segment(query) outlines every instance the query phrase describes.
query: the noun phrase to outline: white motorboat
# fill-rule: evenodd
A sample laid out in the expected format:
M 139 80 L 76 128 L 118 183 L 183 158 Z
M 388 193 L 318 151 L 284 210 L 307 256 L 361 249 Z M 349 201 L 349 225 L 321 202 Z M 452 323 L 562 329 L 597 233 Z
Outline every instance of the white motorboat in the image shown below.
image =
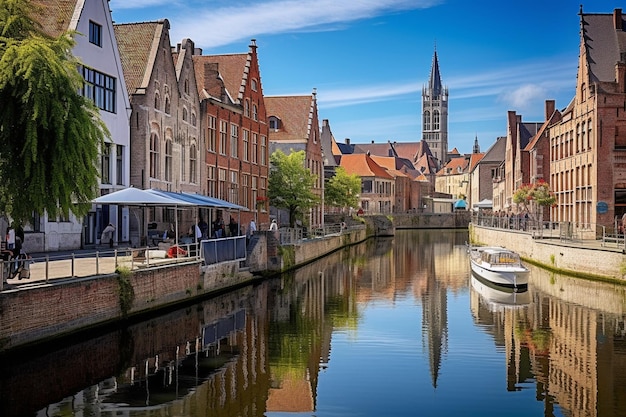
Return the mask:
M 530 292 L 526 289 L 515 290 L 511 288 L 504 288 L 485 281 L 478 277 L 472 272 L 470 279 L 472 289 L 478 293 L 482 303 L 486 306 L 489 311 L 494 312 L 502 311 L 508 309 L 513 309 L 529 305 L 531 301 Z
M 522 262 L 519 255 L 515 252 L 502 247 L 479 247 L 469 246 L 469 253 L 472 272 L 478 277 L 500 287 L 511 288 L 515 290 L 521 290 L 526 289 L 528 284 L 529 270 Z

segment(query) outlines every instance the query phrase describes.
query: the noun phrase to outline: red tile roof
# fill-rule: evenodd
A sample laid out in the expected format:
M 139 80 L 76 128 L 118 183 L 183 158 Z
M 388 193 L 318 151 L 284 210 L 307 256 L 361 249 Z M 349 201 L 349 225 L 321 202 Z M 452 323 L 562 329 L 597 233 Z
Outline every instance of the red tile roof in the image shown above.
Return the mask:
M 314 99 L 310 94 L 306 96 L 265 96 L 264 101 L 268 118 L 272 116 L 277 117 L 280 121 L 279 129 L 276 130 L 270 129 L 270 141 L 290 141 L 288 142 L 301 141 L 306 144 L 309 138 L 312 122 Z
M 31 4 L 35 6 L 34 11 L 33 19 L 41 24 L 44 32 L 50 36 L 57 37 L 69 29 L 76 29 L 69 27 L 77 4 L 77 0 L 31 0 Z
M 371 157 L 366 154 L 346 154 L 341 157 L 340 165 L 344 168 L 349 175 L 355 174 L 361 177 L 376 177 L 386 179 L 393 179 L 393 177 L 383 168 L 373 161 Z
M 194 55 L 193 58 L 199 95 L 202 99 L 208 96 L 221 99 L 221 86 L 219 80 L 221 80 L 231 101 L 236 104 L 242 104 L 243 91 L 247 77 L 247 73 L 249 53 L 240 53 L 238 54 L 212 55 Z M 205 69 L 207 65 L 211 66 L 218 71 L 218 79 L 205 79 Z

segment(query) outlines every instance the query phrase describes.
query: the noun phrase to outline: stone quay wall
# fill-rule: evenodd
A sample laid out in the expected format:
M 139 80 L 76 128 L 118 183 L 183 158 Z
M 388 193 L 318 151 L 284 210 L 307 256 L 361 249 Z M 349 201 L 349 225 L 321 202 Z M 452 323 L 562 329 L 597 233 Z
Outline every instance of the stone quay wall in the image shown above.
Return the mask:
M 471 224 L 470 229 L 470 238 L 473 243 L 491 246 L 502 246 L 517 252 L 525 259 L 545 268 L 559 271 L 576 276 L 586 276 L 599 279 L 626 282 L 626 258 L 622 252 L 602 249 L 602 247 L 586 247 L 579 245 L 566 244 L 555 239 L 534 239 L 531 234 L 513 230 L 504 230 L 480 226 Z

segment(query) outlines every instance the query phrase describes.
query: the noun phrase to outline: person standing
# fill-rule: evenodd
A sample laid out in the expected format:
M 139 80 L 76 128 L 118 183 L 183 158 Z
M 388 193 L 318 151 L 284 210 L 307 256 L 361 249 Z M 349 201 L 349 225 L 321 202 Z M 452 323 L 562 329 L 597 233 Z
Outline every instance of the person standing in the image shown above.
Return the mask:
M 257 230 L 255 221 L 253 218 L 250 222 L 248 232 L 251 237 L 256 231 Z
M 103 243 L 108 241 L 110 249 L 111 248 L 113 248 L 113 238 L 115 230 L 114 224 L 110 223 L 105 227 L 105 228 L 102 233 L 101 238 L 101 243 Z
M 14 227 L 10 226 L 7 228 L 6 237 L 6 247 L 8 250 L 12 250 L 15 246 L 15 232 Z

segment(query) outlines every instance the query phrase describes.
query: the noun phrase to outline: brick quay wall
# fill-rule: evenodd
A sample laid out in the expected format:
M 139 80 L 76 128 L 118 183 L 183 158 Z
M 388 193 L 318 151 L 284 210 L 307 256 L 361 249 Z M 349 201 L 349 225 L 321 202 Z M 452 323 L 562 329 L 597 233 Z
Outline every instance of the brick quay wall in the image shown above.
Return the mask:
M 549 239 L 533 238 L 530 234 L 519 231 L 498 229 L 471 224 L 470 229 L 470 239 L 472 243 L 491 246 L 502 246 L 517 252 L 526 260 L 548 269 L 572 275 L 622 283 L 626 283 L 626 257 L 622 251 L 610 250 L 597 245 L 586 245 L 575 242 L 568 242 L 557 239 Z
M 297 244 L 279 246 L 271 232 L 260 232 L 255 238 L 257 242 L 249 260 L 252 264 L 242 269 L 239 261 L 203 266 L 200 260 L 166 266 L 154 267 L 107 275 L 96 275 L 89 277 L 51 280 L 46 284 L 20 286 L 2 291 L 0 298 L 0 352 L 15 349 L 22 346 L 40 343 L 143 314 L 152 313 L 169 306 L 192 302 L 251 283 L 310 262 L 348 245 L 359 243 L 372 236 L 371 227 L 347 231 L 333 236 L 302 241 Z

